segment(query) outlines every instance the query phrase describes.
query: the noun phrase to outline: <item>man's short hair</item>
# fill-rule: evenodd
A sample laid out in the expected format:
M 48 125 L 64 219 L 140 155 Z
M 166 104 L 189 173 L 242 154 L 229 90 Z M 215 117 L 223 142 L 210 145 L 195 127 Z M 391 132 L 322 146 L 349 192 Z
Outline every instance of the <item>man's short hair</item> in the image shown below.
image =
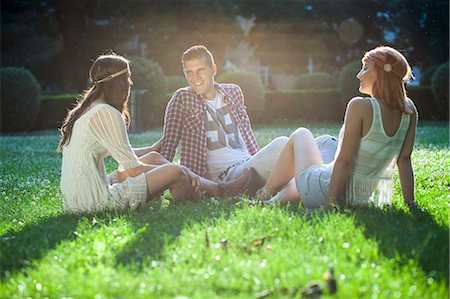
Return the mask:
M 200 58 L 204 57 L 208 65 L 212 67 L 214 63 L 214 59 L 212 54 L 211 53 L 205 46 L 201 45 L 197 45 L 193 46 L 188 49 L 183 53 L 181 61 L 184 68 L 184 64 L 186 61 Z

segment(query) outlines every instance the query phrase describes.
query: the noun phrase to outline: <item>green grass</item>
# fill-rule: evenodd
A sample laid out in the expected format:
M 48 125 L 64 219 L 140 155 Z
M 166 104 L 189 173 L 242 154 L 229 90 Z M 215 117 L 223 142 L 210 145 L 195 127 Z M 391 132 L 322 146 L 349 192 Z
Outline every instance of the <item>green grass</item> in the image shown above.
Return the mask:
M 233 205 L 210 200 L 197 204 L 174 204 L 167 193 L 140 212 L 120 214 L 109 212 L 76 216 L 63 214 L 59 188 L 61 157 L 55 151 L 59 136 L 54 132 L 41 132 L 36 135 L 0 136 L 0 217 L 1 249 L 0 298 L 171 298 L 175 297 L 204 298 L 252 298 L 301 297 L 304 289 L 313 281 L 325 286 L 322 274 L 333 266 L 338 288 L 337 295 L 330 295 L 325 287 L 323 298 L 447 298 L 449 294 L 449 209 L 450 153 L 448 141 L 448 124 L 428 123 L 418 128 L 418 135 L 412 159 L 416 177 L 416 198 L 421 208 L 411 212 L 402 206 L 398 179 L 396 175 L 394 206 L 383 209 L 352 209 L 330 212 L 304 210 L 295 205 L 284 207 L 260 207 L 245 203 Z M 274 127 L 261 127 L 256 130 L 257 139 L 262 146 L 278 135 L 289 135 L 295 128 L 295 124 L 281 124 Z M 160 136 L 161 130 L 131 136 L 133 145 L 140 146 L 154 142 Z M 315 134 L 338 133 L 339 126 L 332 124 L 308 124 Z M 112 170 L 116 163 L 110 161 L 107 169 Z

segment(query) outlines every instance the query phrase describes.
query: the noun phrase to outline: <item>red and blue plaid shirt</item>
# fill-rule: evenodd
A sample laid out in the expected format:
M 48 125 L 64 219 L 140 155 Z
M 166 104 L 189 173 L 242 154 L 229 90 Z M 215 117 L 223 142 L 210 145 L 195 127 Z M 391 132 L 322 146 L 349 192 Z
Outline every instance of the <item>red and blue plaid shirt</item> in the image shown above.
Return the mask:
M 160 152 L 168 161 L 173 161 L 178 146 L 181 142 L 181 164 L 189 168 L 197 174 L 203 177 L 208 177 L 206 161 L 207 155 L 207 138 L 206 129 L 204 124 L 205 114 L 207 109 L 205 101 L 200 96 L 195 93 L 191 87 L 186 87 L 177 90 L 173 95 L 166 108 L 164 123 L 163 142 Z M 259 150 L 244 103 L 244 97 L 241 88 L 234 84 L 221 84 L 215 83 L 214 87 L 222 96 L 229 109 L 231 115 L 239 128 L 249 153 L 253 155 Z

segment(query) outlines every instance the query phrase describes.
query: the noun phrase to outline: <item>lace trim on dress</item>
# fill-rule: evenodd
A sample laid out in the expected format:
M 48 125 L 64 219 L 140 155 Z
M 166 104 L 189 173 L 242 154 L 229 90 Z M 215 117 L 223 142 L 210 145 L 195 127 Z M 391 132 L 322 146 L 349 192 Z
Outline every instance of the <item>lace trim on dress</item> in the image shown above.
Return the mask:
M 125 197 L 128 201 L 129 206 L 133 211 L 143 206 L 147 201 L 148 192 L 147 189 L 147 182 L 146 178 L 145 173 L 143 173 L 135 177 L 131 177 L 126 180 L 123 184 L 124 193 Z

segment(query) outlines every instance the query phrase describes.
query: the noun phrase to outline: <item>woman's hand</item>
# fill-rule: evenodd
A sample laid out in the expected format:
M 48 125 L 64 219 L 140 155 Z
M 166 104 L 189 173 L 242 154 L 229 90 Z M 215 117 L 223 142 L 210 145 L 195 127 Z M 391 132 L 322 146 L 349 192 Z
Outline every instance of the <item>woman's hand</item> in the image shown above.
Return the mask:
M 117 170 L 117 177 L 119 182 L 122 182 L 126 180 L 129 176 L 126 171 L 122 170 Z
M 196 192 L 200 192 L 201 190 L 201 182 L 200 177 L 188 168 L 185 166 L 181 165 L 182 168 L 185 173 L 188 177 L 190 181 L 191 185 L 195 190 Z

